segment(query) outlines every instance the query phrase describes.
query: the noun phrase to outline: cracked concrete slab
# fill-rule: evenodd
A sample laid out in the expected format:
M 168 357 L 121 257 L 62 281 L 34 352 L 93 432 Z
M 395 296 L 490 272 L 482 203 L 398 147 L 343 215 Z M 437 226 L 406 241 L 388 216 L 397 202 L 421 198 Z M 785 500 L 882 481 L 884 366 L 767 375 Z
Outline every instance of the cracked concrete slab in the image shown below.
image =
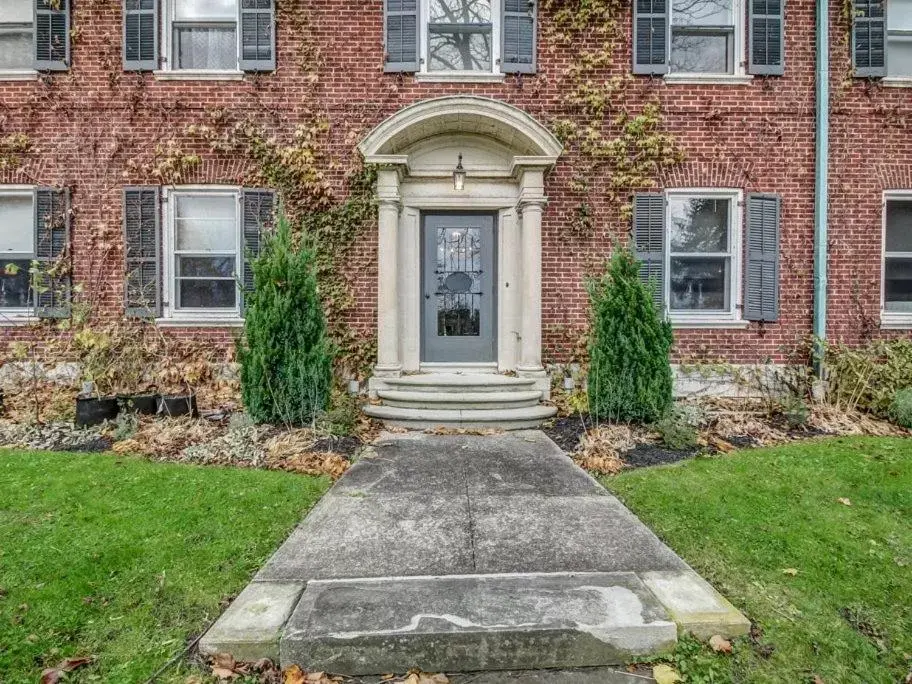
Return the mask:
M 670 649 L 676 641 L 677 628 L 657 600 L 633 573 L 560 574 L 540 575 L 478 575 L 441 577 L 311 581 L 286 628 L 281 644 L 282 662 L 303 663 L 308 669 L 357 675 L 399 671 L 410 662 L 432 671 L 589 666 L 602 666 Z
M 327 494 L 259 572 L 253 584 L 307 586 L 279 641 L 283 666 L 304 658 L 350 673 L 349 665 L 369 674 L 420 667 L 452 670 L 566 668 L 622 663 L 636 648 L 605 642 L 546 611 L 546 605 L 610 616 L 610 607 L 595 596 L 586 607 L 579 604 L 575 576 L 610 573 L 630 578 L 639 601 L 662 611 L 663 635 L 674 634 L 673 622 L 699 633 L 738 633 L 748 622 L 612 495 L 578 467 L 540 431 L 479 435 L 384 434 Z M 212 629 L 211 645 L 219 633 L 233 634 L 250 618 L 248 588 Z M 288 618 L 286 603 L 276 599 L 274 614 L 265 618 L 260 657 L 275 656 L 274 625 Z M 528 576 L 542 577 L 549 590 L 534 600 Z M 254 644 L 235 639 L 247 656 L 255 653 Z M 531 626 L 516 617 L 524 611 L 533 616 Z M 615 637 L 634 638 L 628 624 Z M 596 618 L 591 614 L 573 624 L 591 625 Z M 421 615 L 413 629 L 401 631 Z

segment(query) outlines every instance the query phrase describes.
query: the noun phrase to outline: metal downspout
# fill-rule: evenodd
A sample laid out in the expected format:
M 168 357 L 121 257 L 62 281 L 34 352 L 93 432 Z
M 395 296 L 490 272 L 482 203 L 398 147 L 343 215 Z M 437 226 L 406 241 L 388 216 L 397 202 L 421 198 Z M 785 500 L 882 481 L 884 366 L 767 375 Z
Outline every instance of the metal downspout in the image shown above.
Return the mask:
M 816 0 L 816 126 L 814 253 L 814 293 L 813 332 L 815 340 L 815 368 L 819 374 L 822 370 L 822 355 L 824 342 L 826 338 L 827 308 L 828 215 L 829 133 L 829 2 L 825 0 Z

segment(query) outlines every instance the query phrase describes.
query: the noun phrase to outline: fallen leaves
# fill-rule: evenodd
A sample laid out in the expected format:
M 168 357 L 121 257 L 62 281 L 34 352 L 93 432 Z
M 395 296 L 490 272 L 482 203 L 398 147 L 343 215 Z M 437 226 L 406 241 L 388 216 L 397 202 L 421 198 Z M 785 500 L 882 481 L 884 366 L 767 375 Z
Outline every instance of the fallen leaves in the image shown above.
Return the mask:
M 710 647 L 716 652 L 730 654 L 732 651 L 732 646 L 731 642 L 720 635 L 717 634 L 712 636 L 709 640 Z
M 786 568 L 782 570 L 782 574 L 784 575 L 793 577 L 798 575 L 799 574 L 799 570 L 795 568 Z
M 653 667 L 652 675 L 656 682 L 656 684 L 675 684 L 683 680 L 677 671 L 669 665 L 665 664 L 660 664 Z
M 56 684 L 62 680 L 64 674 L 72 672 L 93 662 L 94 657 L 71 657 L 62 661 L 52 668 L 48 668 L 42 671 L 40 680 L 40 684 Z
M 629 427 L 612 425 L 598 427 L 588 431 L 583 435 L 579 449 L 574 455 L 574 461 L 582 468 L 596 475 L 607 475 L 616 474 L 623 469 L 624 464 L 619 455 L 619 451 L 629 448 L 634 444 Z
M 841 504 L 848 507 L 852 506 L 852 503 L 850 499 L 844 497 L 840 497 L 836 499 L 836 501 Z

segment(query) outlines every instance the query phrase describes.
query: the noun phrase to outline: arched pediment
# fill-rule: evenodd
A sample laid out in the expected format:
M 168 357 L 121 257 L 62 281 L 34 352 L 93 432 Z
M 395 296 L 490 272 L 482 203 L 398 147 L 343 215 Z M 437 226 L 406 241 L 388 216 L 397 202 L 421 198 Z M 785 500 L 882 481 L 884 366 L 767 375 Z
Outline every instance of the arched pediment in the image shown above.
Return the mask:
M 422 101 L 404 108 L 374 128 L 360 144 L 359 149 L 367 162 L 381 162 L 388 157 L 408 154 L 410 150 L 423 147 L 422 143 L 438 136 L 467 135 L 487 138 L 497 143 L 498 148 L 509 150 L 515 157 L 538 157 L 553 164 L 561 153 L 562 146 L 552 133 L 526 112 L 498 100 L 473 96 L 451 96 Z

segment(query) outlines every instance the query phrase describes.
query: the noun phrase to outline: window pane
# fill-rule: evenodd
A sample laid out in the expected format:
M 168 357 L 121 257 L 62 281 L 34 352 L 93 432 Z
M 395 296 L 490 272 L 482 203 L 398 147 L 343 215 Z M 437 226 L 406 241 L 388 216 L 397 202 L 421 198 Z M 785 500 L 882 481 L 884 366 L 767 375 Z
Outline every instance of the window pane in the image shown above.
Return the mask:
M 429 36 L 429 71 L 438 71 L 463 70 L 468 71 L 488 71 L 492 70 L 491 40 L 490 31 L 469 33 L 465 32 L 452 33 L 432 31 Z
M 176 248 L 181 251 L 222 251 L 233 252 L 237 250 L 236 198 L 232 196 L 197 196 L 177 195 L 175 211 Z
M 912 0 L 889 0 L 887 15 L 888 30 L 912 30 Z
M 186 277 L 216 278 L 221 277 L 233 278 L 235 274 L 235 256 L 210 258 L 202 257 L 178 257 L 178 277 Z
M 670 309 L 675 310 L 729 310 L 729 258 L 675 258 L 670 259 Z
M 908 37 L 904 37 L 896 38 L 890 37 L 887 42 L 887 70 L 888 76 L 904 77 L 908 77 L 912 76 L 912 38 Z
M 233 308 L 236 304 L 237 283 L 232 280 L 214 280 L 197 279 L 193 280 L 177 280 L 178 308 Z
M 14 30 L 0 30 L 0 69 L 31 69 L 33 65 L 33 45 L 31 28 L 22 31 Z
M 676 26 L 733 26 L 733 0 L 674 0 L 672 8 L 672 23 Z
M 0 195 L 0 260 L 5 252 L 12 252 L 31 255 L 34 251 L 33 203 L 31 194 L 15 195 Z
M 886 223 L 885 252 L 912 252 L 912 200 L 888 200 L 886 204 Z
M 731 41 L 733 35 L 729 32 L 708 33 L 702 31 L 698 33 L 673 28 L 671 52 L 669 61 L 671 72 L 694 73 L 733 73 L 733 61 L 731 57 L 732 48 Z
M 175 32 L 175 42 L 177 69 L 224 70 L 236 70 L 238 65 L 236 30 L 232 27 L 176 27 Z
M 29 276 L 30 260 L 6 260 L 0 254 L 0 308 L 24 308 L 29 306 Z
M 237 20 L 237 0 L 178 0 L 175 9 L 175 19 L 180 20 Z
M 0 4 L 0 23 L 18 23 L 31 24 L 33 21 L 33 12 L 34 0 L 3 0 Z
M 912 311 L 912 259 L 887 257 L 885 261 L 885 309 L 895 311 Z
M 728 233 L 730 200 L 726 199 L 695 198 L 677 197 L 672 196 L 669 200 L 670 221 L 669 238 L 671 252 L 697 253 L 702 252 L 728 252 Z
M 433 24 L 488 24 L 492 22 L 491 0 L 431 0 L 429 22 Z

